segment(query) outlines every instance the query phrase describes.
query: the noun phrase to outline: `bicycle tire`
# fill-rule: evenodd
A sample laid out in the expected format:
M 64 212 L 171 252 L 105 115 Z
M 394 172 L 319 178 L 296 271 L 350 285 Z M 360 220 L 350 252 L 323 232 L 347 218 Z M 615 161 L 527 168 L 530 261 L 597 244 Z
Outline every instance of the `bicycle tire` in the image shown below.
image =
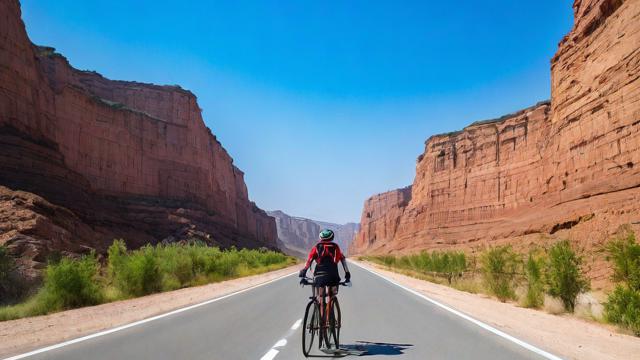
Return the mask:
M 340 345 L 340 340 L 341 318 L 341 312 L 339 304 L 337 297 L 333 297 L 330 315 L 331 335 L 333 338 L 333 344 L 337 350 Z
M 324 315 L 324 312 L 326 312 L 326 306 L 319 303 L 317 303 L 318 313 L 318 349 L 322 350 L 323 348 L 323 343 L 326 343 L 325 338 L 326 340 L 326 327 Z
M 302 348 L 304 356 L 308 357 L 312 347 L 315 336 L 318 331 L 319 327 L 319 310 L 316 301 L 310 301 L 306 306 L 303 324 L 302 333 Z M 310 313 L 310 309 L 312 309 L 311 315 Z
M 326 341 L 325 341 L 328 349 L 338 349 L 340 345 L 339 340 L 341 321 L 341 315 L 340 311 L 339 304 L 336 297 L 331 298 L 331 303 L 328 315 L 329 319 L 327 328 L 324 334 Z

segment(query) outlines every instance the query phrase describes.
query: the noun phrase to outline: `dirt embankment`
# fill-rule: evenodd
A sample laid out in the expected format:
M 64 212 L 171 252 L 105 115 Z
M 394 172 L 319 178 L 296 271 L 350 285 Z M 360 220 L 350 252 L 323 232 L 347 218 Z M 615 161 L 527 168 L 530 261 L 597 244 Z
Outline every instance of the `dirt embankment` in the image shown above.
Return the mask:
M 0 322 L 0 358 L 25 352 L 38 348 L 54 344 L 145 319 L 177 309 L 233 293 L 290 274 L 300 269 L 298 264 L 283 269 L 263 274 L 196 287 L 188 288 L 132 299 L 66 311 L 44 316 Z
M 367 262 L 354 261 L 359 265 L 384 276 L 402 285 L 410 288 L 428 297 L 451 307 L 526 342 L 566 359 L 597 360 L 637 359 L 640 352 L 640 339 L 635 337 L 619 333 L 615 327 L 592 322 L 567 315 L 552 315 L 541 311 L 519 307 L 510 303 L 502 303 L 484 295 L 472 294 L 386 270 L 381 266 Z

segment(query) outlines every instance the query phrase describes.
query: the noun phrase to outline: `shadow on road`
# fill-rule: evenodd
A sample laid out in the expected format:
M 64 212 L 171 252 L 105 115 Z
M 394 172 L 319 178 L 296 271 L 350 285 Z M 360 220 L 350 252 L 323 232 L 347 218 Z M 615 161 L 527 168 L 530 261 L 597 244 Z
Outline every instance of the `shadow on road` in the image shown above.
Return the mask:
M 399 344 L 375 342 L 357 341 L 356 344 L 342 344 L 339 349 L 322 349 L 323 355 L 309 355 L 309 357 L 318 358 L 340 358 L 350 356 L 361 356 L 384 355 L 402 355 L 407 348 L 414 346 L 411 344 Z
M 375 342 L 357 341 L 356 344 L 348 345 L 341 345 L 341 349 L 344 349 L 348 351 L 358 352 L 360 356 L 383 355 L 402 355 L 407 348 L 414 346 L 411 344 L 399 344 L 387 343 Z

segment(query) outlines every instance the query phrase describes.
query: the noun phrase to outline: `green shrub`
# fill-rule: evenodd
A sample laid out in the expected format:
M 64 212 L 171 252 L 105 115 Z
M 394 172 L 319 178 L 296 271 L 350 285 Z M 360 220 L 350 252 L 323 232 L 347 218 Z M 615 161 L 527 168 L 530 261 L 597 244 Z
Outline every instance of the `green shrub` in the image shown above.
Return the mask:
M 510 246 L 495 247 L 485 251 L 481 256 L 481 263 L 484 282 L 490 292 L 503 302 L 509 299 L 515 299 L 516 295 L 514 290 L 515 280 L 517 275 L 517 271 L 520 263 L 518 255 L 514 252 Z
M 211 248 L 207 248 L 206 246 L 202 245 L 194 245 L 186 247 L 186 252 L 190 258 L 192 266 L 192 270 L 194 274 L 202 274 L 206 273 L 207 261 L 207 254 Z
M 435 251 L 431 253 L 431 262 L 424 259 L 427 270 L 431 269 L 431 271 L 442 274 L 447 280 L 450 285 L 454 277 L 460 277 L 467 267 L 466 260 L 466 255 L 462 252 L 439 252 Z
M 232 248 L 232 249 L 226 251 L 219 257 L 215 267 L 216 273 L 224 277 L 236 276 L 238 272 L 238 268 L 241 262 L 240 256 L 237 250 Z
M 62 258 L 57 263 L 51 262 L 47 267 L 44 284 L 37 294 L 26 301 L 16 305 L 0 307 L 0 321 L 49 313 L 55 311 L 125 298 L 138 296 L 231 278 L 236 276 L 253 274 L 278 268 L 295 263 L 294 259 L 281 253 L 265 250 L 238 250 L 234 248 L 223 251 L 219 249 L 196 243 L 189 245 L 174 244 L 153 246 L 149 245 L 129 252 L 123 240 L 115 240 L 108 250 L 108 259 L 106 275 L 107 282 L 99 276 L 99 265 L 94 255 L 77 260 Z M 4 248 L 0 248 L 0 279 L 4 279 L 5 269 L 10 269 Z
M 608 243 L 605 248 L 607 253 L 607 259 L 613 263 L 613 280 L 617 282 L 623 282 L 630 288 L 636 291 L 640 291 L 640 244 L 636 243 L 635 235 L 631 232 L 626 237 L 616 239 Z
M 104 301 L 103 289 L 99 280 L 99 264 L 93 254 L 79 259 L 62 258 L 57 263 L 47 265 L 44 276 L 44 284 L 37 293 L 25 302 L 15 305 L 0 308 L 0 321 L 8 320 L 30 316 L 42 315 L 57 311 L 79 307 L 98 304 Z
M 123 240 L 115 241 L 108 250 L 109 256 L 109 272 L 112 277 L 113 284 L 125 295 L 135 297 L 149 294 L 160 291 L 162 287 L 162 279 L 154 247 L 147 245 L 138 250 L 127 253 Z
M 524 300 L 524 307 L 537 308 L 542 307 L 544 300 L 544 284 L 543 271 L 545 263 L 545 259 L 543 256 L 539 255 L 534 252 L 530 252 L 524 267 L 527 284 L 526 294 Z
M 466 271 L 467 267 L 466 256 L 464 252 L 452 251 L 434 251 L 430 253 L 426 251 L 420 252 L 422 253 L 396 257 L 392 255 L 369 256 L 363 258 L 386 266 L 415 271 L 427 274 L 431 274 L 443 277 L 451 284 L 454 278 L 460 277 Z
M 576 255 L 569 242 L 565 240 L 553 245 L 549 251 L 549 259 L 546 270 L 546 274 L 548 289 L 548 293 L 552 296 L 560 298 L 566 310 L 570 312 L 573 312 L 578 294 L 589 289 L 589 282 L 584 276 L 581 268 L 582 262 L 582 258 Z
M 634 233 L 630 232 L 626 237 L 616 239 L 608 243 L 605 248 L 607 252 L 607 258 L 613 265 L 613 280 L 619 283 L 613 292 L 608 296 L 608 300 L 605 306 L 605 319 L 610 322 L 618 324 L 633 331 L 635 335 L 640 336 L 640 246 L 636 241 Z
M 396 263 L 396 257 L 391 255 L 385 255 L 381 256 L 375 257 L 376 260 L 387 266 L 394 266 Z
M 160 291 L 172 290 L 188 286 L 226 279 L 242 275 L 246 275 L 270 269 L 274 266 L 285 265 L 292 262 L 291 258 L 281 253 L 265 250 L 252 250 L 246 249 L 238 250 L 233 247 L 225 251 L 197 243 L 185 245 L 177 244 L 146 246 L 138 250 L 128 252 L 123 240 L 116 240 L 108 250 L 109 258 L 108 272 L 112 282 L 121 293 L 127 296 L 138 296 Z
M 640 336 L 640 291 L 634 290 L 619 284 L 611 294 L 609 295 L 607 303 L 605 303 L 605 319 L 610 322 L 619 324 L 631 330 L 636 336 Z
M 77 260 L 68 258 L 63 258 L 56 264 L 48 265 L 45 272 L 44 285 L 37 297 L 42 307 L 48 312 L 85 306 L 99 304 L 103 299 L 103 294 L 102 289 L 98 281 L 99 265 L 94 255 L 90 255 Z
M 174 290 L 189 285 L 191 281 L 194 277 L 193 262 L 191 255 L 189 251 L 190 245 L 183 246 L 175 244 L 164 246 L 158 245 L 155 249 L 159 269 L 162 279 L 162 291 Z
M 113 279 L 115 279 L 119 270 L 121 270 L 124 265 L 123 264 L 127 255 L 127 249 L 124 240 L 120 239 L 116 239 L 108 249 L 107 253 L 108 259 L 108 263 L 107 267 L 108 275 Z

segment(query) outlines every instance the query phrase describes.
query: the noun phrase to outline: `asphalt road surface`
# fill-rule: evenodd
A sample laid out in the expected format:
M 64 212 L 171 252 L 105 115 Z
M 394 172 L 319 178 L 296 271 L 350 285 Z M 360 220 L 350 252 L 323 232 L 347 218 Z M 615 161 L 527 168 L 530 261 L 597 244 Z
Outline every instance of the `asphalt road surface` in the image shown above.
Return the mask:
M 301 288 L 296 276 L 289 276 L 265 285 L 201 306 L 118 331 L 29 356 L 26 359 L 60 359 L 71 360 L 102 359 L 204 359 L 208 360 L 249 359 L 302 359 L 300 322 L 311 291 L 309 287 Z M 348 349 L 364 351 L 361 357 L 368 359 L 544 359 L 545 357 L 483 328 L 379 277 L 353 264 L 351 266 L 353 286 L 349 288 L 341 287 L 339 296 L 343 319 L 341 342 Z M 320 356 L 328 356 L 318 351 L 316 343 L 313 352 Z

